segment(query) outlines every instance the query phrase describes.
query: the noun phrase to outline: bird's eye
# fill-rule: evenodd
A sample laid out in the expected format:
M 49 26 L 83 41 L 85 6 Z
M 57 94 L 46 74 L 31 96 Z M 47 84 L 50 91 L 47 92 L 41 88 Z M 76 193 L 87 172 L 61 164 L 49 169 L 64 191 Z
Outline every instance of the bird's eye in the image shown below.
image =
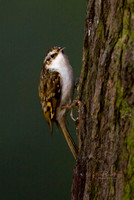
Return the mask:
M 56 57 L 56 53 L 54 54 L 52 54 L 51 57 L 54 58 Z

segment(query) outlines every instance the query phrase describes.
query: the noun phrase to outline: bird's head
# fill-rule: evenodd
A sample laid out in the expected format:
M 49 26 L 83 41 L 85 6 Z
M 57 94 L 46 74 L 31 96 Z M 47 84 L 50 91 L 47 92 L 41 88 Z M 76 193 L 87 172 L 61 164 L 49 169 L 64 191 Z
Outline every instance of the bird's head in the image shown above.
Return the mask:
M 45 58 L 43 63 L 49 68 L 49 66 L 50 68 L 53 63 L 53 60 L 54 62 L 61 53 L 61 55 L 64 54 L 63 49 L 64 51 L 64 47 L 58 47 L 56 46 L 54 47 L 48 51 L 48 52 Z

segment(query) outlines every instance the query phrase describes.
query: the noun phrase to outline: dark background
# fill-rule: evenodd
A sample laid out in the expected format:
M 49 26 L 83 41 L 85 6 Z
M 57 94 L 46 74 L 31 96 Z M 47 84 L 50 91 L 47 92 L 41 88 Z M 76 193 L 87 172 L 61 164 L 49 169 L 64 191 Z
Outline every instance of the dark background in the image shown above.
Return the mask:
M 70 152 L 65 140 L 63 136 L 56 126 L 54 126 L 54 132 L 52 138 L 49 132 L 49 128 L 43 116 L 38 95 L 38 84 L 43 61 L 47 51 L 52 47 L 56 45 L 66 47 L 65 52 L 69 58 L 75 74 L 75 78 L 79 76 L 81 68 L 82 51 L 82 47 L 84 31 L 84 25 L 86 6 L 86 2 L 81 0 L 70 0 L 66 1 L 60 0 L 10 0 L 0 0 L 0 95 L 0 182 L 0 200 L 67 200 L 71 199 L 71 189 L 73 168 L 75 164 L 74 158 Z M 69 120 L 71 132 L 75 138 L 75 128 L 74 123 Z

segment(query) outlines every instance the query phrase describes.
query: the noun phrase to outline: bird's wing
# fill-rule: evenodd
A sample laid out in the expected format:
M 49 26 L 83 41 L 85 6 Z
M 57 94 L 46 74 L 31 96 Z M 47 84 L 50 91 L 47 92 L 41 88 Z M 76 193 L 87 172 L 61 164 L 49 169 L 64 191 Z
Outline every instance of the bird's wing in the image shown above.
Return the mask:
M 61 96 L 61 81 L 60 74 L 57 72 L 51 72 L 47 70 L 42 70 L 40 80 L 39 90 L 39 94 L 43 111 L 44 115 L 46 119 L 46 120 L 50 126 L 51 132 L 52 132 L 53 123 L 56 119 L 56 109 L 60 102 Z

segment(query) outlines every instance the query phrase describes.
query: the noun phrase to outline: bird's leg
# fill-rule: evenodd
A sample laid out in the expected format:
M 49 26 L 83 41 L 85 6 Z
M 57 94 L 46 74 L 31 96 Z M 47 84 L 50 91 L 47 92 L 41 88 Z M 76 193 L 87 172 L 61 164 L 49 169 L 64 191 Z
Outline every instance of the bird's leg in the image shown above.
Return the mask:
M 78 111 L 79 107 L 79 97 L 76 97 L 76 98 L 71 105 L 63 106 L 62 107 L 62 108 L 69 109 L 70 109 L 70 117 L 71 117 L 73 121 L 74 121 L 78 120 L 74 118 L 73 115 L 73 108 L 76 107 Z

